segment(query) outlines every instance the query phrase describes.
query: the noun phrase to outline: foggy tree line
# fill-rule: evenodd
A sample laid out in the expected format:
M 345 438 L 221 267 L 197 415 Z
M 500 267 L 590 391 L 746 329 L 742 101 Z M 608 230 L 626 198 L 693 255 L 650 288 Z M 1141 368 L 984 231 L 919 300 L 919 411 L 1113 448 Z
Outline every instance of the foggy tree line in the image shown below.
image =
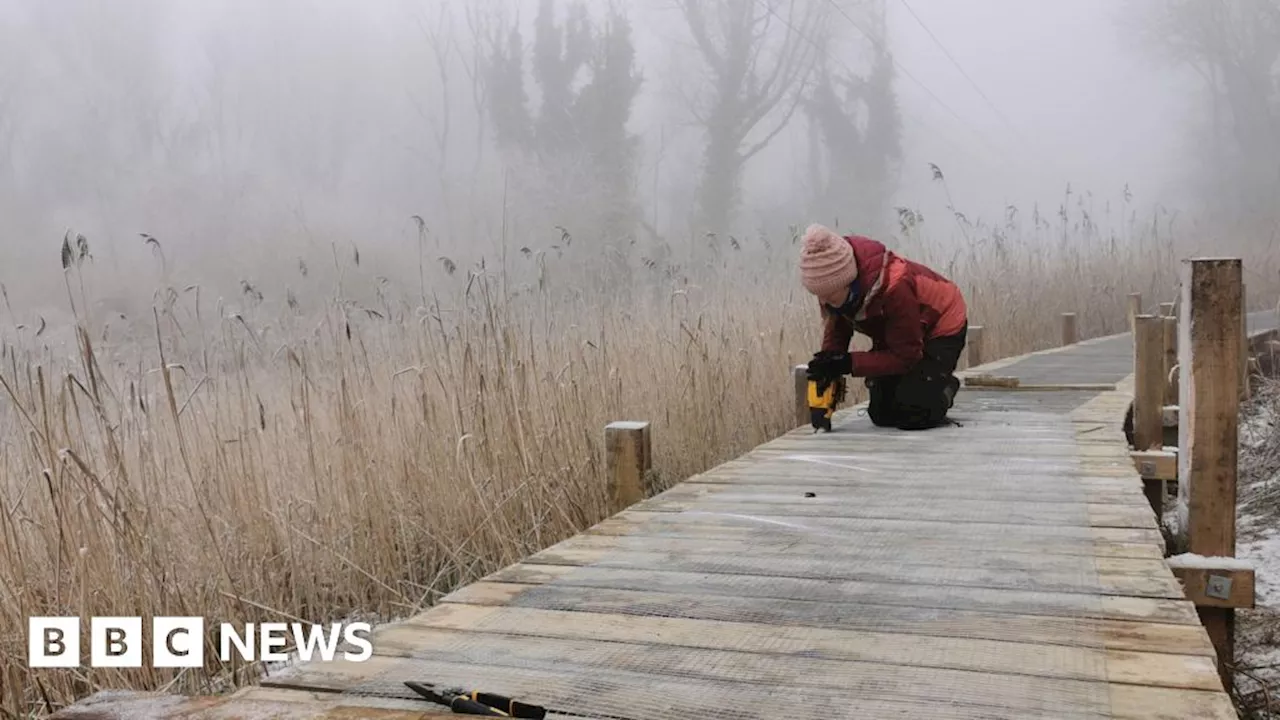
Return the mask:
M 660 246 L 675 250 L 766 232 L 817 219 L 867 230 L 884 221 L 899 153 L 899 127 L 882 0 L 679 0 L 657 20 L 671 33 L 655 54 L 671 63 L 640 63 L 633 7 L 585 0 L 392 2 L 360 11 L 291 0 L 263 4 L 231 0 L 219 8 L 130 0 L 105 9 L 87 0 L 68 0 L 56 9 L 29 3 L 0 7 L 5 66 L 0 72 L 0 200 L 13 233 L 46 233 L 72 227 L 129 244 L 142 232 L 221 260 L 228 242 L 257 243 L 262 253 L 289 261 L 282 237 L 302 235 L 318 245 L 407 225 L 410 215 L 421 216 L 439 247 L 522 232 L 511 244 L 569 242 L 626 263 L 627 248 Z M 788 132 L 808 147 L 803 187 L 780 180 L 766 199 L 787 206 L 786 218 L 742 194 L 744 176 L 756 161 L 773 168 L 793 163 L 787 154 L 765 159 Z
M 893 189 L 893 169 L 900 156 L 900 134 L 882 0 L 853 3 L 878 29 L 867 44 L 873 58 L 868 71 L 860 75 L 839 57 L 832 3 L 821 0 L 680 0 L 679 11 L 703 71 L 683 108 L 699 130 L 698 164 L 685 167 L 699 178 L 682 237 L 740 233 L 741 181 L 745 166 L 802 115 L 809 117 L 810 186 L 801 211 L 870 225 L 884 212 Z M 523 30 L 518 12 L 465 10 L 472 33 L 473 81 L 482 100 L 474 109 L 493 135 L 508 174 L 522 198 L 539 206 L 543 222 L 561 227 L 564 217 L 574 217 L 577 234 L 613 241 L 662 238 L 664 233 L 647 220 L 640 188 L 642 140 L 632 128 L 632 110 L 641 92 L 655 80 L 637 65 L 632 23 L 616 6 L 595 17 L 582 0 L 539 0 L 530 33 Z
M 1200 86 L 1190 97 L 1192 114 L 1187 120 L 1188 145 L 1194 152 L 1188 156 L 1188 171 L 1198 199 L 1220 219 L 1273 230 L 1280 217 L 1274 200 L 1280 192 L 1280 86 L 1277 82 L 1277 64 L 1280 59 L 1280 0 L 1231 0 L 1227 2 L 1192 0 L 1139 0 L 1132 5 L 1130 18 L 1139 36 L 1156 55 L 1169 63 L 1190 69 Z

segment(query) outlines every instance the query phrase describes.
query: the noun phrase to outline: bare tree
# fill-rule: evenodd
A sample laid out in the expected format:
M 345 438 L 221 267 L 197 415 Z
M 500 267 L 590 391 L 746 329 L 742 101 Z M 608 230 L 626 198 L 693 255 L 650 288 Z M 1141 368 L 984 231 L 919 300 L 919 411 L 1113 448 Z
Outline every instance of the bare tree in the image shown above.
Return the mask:
M 455 43 L 454 47 L 462 62 L 463 68 L 470 84 L 471 96 L 476 119 L 476 142 L 472 168 L 473 188 L 483 160 L 487 136 L 486 130 L 487 112 L 486 96 L 488 91 L 487 84 L 487 74 L 485 65 L 487 54 L 496 42 L 495 25 L 495 11 L 481 0 L 470 0 L 464 4 L 464 14 L 471 42 L 469 52 L 459 43 Z
M 1280 0 L 1164 0 L 1156 3 L 1149 0 L 1131 6 L 1138 35 L 1171 61 L 1188 66 L 1204 79 L 1203 107 L 1206 117 L 1200 118 L 1199 138 L 1194 144 L 1202 154 L 1202 186 L 1207 202 L 1217 210 L 1250 216 L 1273 212 L 1273 199 L 1280 190 L 1280 169 L 1274 161 L 1280 153 L 1280 89 L 1277 85 L 1276 67 L 1280 57 Z
M 438 99 L 435 111 L 429 113 L 420 103 L 416 103 L 419 115 L 432 129 L 435 142 L 436 175 L 439 184 L 441 206 L 448 226 L 452 228 L 451 177 L 449 162 L 449 151 L 451 139 L 452 111 L 450 88 L 453 55 L 457 44 L 453 26 L 453 18 L 447 1 L 439 4 L 438 14 L 430 24 L 424 24 L 420 17 L 414 17 L 418 27 L 432 52 L 438 79 Z
M 576 218 L 579 233 L 615 242 L 631 236 L 639 217 L 634 188 L 639 141 L 627 127 L 642 80 L 636 68 L 631 24 L 616 8 L 597 22 L 589 16 L 586 2 L 568 2 L 565 22 L 557 23 L 554 0 L 540 0 L 527 64 L 540 102 L 531 110 L 525 85 L 526 53 L 524 40 L 517 26 L 492 38 L 485 67 L 488 110 L 498 144 L 512 162 L 533 172 L 522 189 L 526 198 L 543 198 L 544 210 L 553 224 L 565 225 L 568 217 Z
M 698 194 L 697 232 L 726 232 L 738 198 L 740 177 L 747 162 L 764 148 L 788 125 L 803 96 L 803 89 L 812 72 L 820 45 L 815 38 L 827 13 L 825 5 L 817 0 L 679 0 L 680 7 L 699 53 L 710 74 L 710 86 L 692 110 L 705 132 L 702 178 Z
M 893 87 L 893 60 L 887 45 L 884 0 L 872 0 L 867 6 L 871 29 L 863 40 L 872 46 L 870 67 L 863 75 L 849 69 L 833 52 L 825 51 L 830 35 L 825 36 L 815 80 L 804 104 L 811 126 L 810 152 L 811 210 L 813 217 L 827 218 L 836 223 L 843 218 L 852 219 L 866 233 L 880 233 L 895 181 L 894 172 L 901 157 L 901 120 Z

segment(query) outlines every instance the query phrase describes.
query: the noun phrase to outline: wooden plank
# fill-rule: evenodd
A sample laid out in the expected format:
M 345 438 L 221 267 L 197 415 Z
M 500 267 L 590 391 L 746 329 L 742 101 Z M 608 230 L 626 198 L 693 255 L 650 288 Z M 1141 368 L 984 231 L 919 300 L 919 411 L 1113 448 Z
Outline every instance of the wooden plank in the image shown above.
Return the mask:
M 675 675 L 643 674 L 601 670 L 570 672 L 561 667 L 552 670 L 430 661 L 377 655 L 368 662 L 349 666 L 343 661 L 322 666 L 293 668 L 271 680 L 270 684 L 338 692 L 348 690 L 369 677 L 405 677 L 429 674 L 435 677 L 466 678 L 461 682 L 495 688 L 495 692 L 516 695 L 566 712 L 630 717 L 731 718 L 735 720 L 824 720 L 847 716 L 886 718 L 944 717 L 948 720 L 1083 720 L 1099 716 L 1097 712 L 1064 711 L 1065 703 L 1049 701 L 1024 709 L 1009 710 L 998 706 L 942 701 L 861 698 L 876 692 L 874 686 L 851 685 L 841 690 L 805 688 L 802 703 L 773 689 L 745 683 L 690 679 Z M 1173 689 L 1157 694 L 1153 688 L 1130 686 L 1132 695 L 1163 699 L 1172 710 L 1206 708 L 1205 692 Z M 1089 694 L 1102 702 L 1118 697 L 1113 689 L 1105 685 Z M 1002 678 L 1002 684 L 990 686 L 993 694 L 1005 683 L 1016 686 L 1020 677 Z M 1149 714 L 1131 716 L 1143 720 L 1160 717 Z M 1136 709 L 1142 703 L 1131 698 L 1128 703 Z M 967 688 L 959 686 L 953 692 L 962 693 Z M 969 689 L 988 687 L 970 684 Z
M 1162 451 L 1136 451 L 1130 454 L 1135 468 L 1143 479 L 1162 480 L 1178 480 L 1178 453 Z
M 554 584 L 591 588 L 634 590 L 674 593 L 684 592 L 693 586 L 699 593 L 740 597 L 789 599 L 862 604 L 979 610 L 1034 615 L 1146 621 L 1175 624 L 1198 624 L 1194 606 L 1184 599 L 1113 596 L 1026 589 L 928 585 L 864 580 L 830 581 L 807 578 L 722 575 L 672 570 L 634 570 L 605 567 L 581 567 L 519 563 L 489 575 L 486 581 L 519 584 Z
M 937 463 L 949 459 L 953 467 L 963 467 L 986 460 L 998 465 L 1043 463 L 1052 464 L 1077 456 L 1080 445 L 1073 437 L 1063 437 L 1059 434 L 1038 438 L 1001 435 L 989 438 L 975 438 L 967 444 L 944 445 L 897 439 L 881 439 L 867 434 L 847 432 L 838 429 L 830 433 L 813 434 L 807 431 L 764 444 L 741 456 L 740 461 L 766 460 L 802 462 L 801 458 L 845 455 L 878 456 L 882 462 L 900 464 L 916 451 L 921 461 Z M 1000 447 L 1007 444 L 1021 444 L 1035 448 L 1034 452 L 1000 451 Z M 1099 454 L 1121 455 L 1124 448 L 1105 444 L 1097 450 L 1108 451 Z
M 1170 564 L 1173 573 L 1183 586 L 1186 598 L 1200 607 L 1251 609 L 1255 607 L 1255 573 L 1253 569 L 1224 567 L 1216 568 L 1178 566 L 1171 557 Z M 1210 585 L 1211 579 L 1213 583 L 1212 593 Z
M 984 391 L 1021 392 L 1078 392 L 1115 390 L 1115 385 L 1111 383 L 1022 383 L 1016 378 L 995 378 L 993 382 L 970 383 L 967 377 L 964 387 L 979 388 Z
M 1094 571 L 1118 574 L 1141 575 L 1162 575 L 1167 567 L 1162 559 L 1112 558 L 1081 555 L 1019 553 L 993 548 L 965 547 L 945 549 L 940 546 L 931 553 L 916 544 L 901 545 L 882 541 L 856 545 L 835 545 L 830 538 L 810 537 L 808 542 L 794 536 L 782 544 L 773 545 L 750 538 L 743 540 L 722 540 L 583 534 L 569 538 L 541 552 L 595 551 L 622 550 L 640 552 L 689 553 L 727 556 L 737 553 L 747 553 L 753 557 L 774 559 L 820 557 L 840 561 L 846 568 L 855 569 L 867 563 L 877 563 L 981 569 L 1014 573 L 1051 572 L 1087 575 Z
M 614 517 L 584 531 L 583 535 L 613 535 L 723 541 L 742 543 L 749 541 L 763 547 L 775 546 L 780 548 L 801 547 L 806 540 L 820 546 L 831 547 L 836 543 L 856 549 L 866 557 L 890 556 L 900 558 L 902 562 L 912 562 L 917 553 L 952 553 L 961 540 L 970 552 L 994 550 L 1021 555 L 1066 555 L 1109 558 L 1162 559 L 1163 555 L 1155 545 L 1144 543 L 1126 543 L 1097 540 L 1064 541 L 1060 538 L 1022 538 L 1012 543 L 1005 537 L 920 537 L 910 532 L 862 532 L 854 530 L 832 531 L 821 527 L 795 531 L 762 529 L 758 526 L 723 524 L 696 521 L 680 523 L 633 522 L 626 518 Z
M 1110 685 L 1110 717 L 1127 720 L 1185 720 L 1189 718 L 1200 720 L 1238 720 L 1239 716 L 1229 696 L 1222 692 L 1208 692 L 1177 690 L 1129 685 Z
M 883 664 L 833 657 L 819 651 L 801 656 L 791 652 L 778 654 L 754 650 L 751 641 L 726 636 L 728 628 L 702 627 L 687 634 L 663 633 L 663 640 L 656 644 L 621 633 L 606 633 L 604 642 L 561 616 L 522 617 L 528 621 L 509 634 L 493 626 L 510 627 L 512 622 L 495 620 L 501 613 L 480 620 L 475 628 L 466 622 L 464 606 L 458 617 L 452 618 L 460 630 L 443 629 L 432 623 L 413 620 L 388 629 L 375 639 L 387 654 L 421 654 L 421 648 L 441 647 L 440 657 L 454 657 L 453 647 L 464 646 L 468 655 L 508 654 L 503 648 L 518 648 L 515 654 L 501 662 L 549 672 L 562 664 L 585 665 L 588 672 L 625 673 L 640 680 L 661 682 L 667 675 L 711 683 L 741 683 L 744 687 L 767 686 L 794 688 L 807 696 L 809 689 L 838 691 L 859 688 L 859 700 L 890 701 L 984 707 L 1033 712 L 1053 700 L 1059 713 L 1103 712 L 1108 692 L 1100 682 L 1070 678 L 1017 675 L 903 664 Z M 519 641 L 531 635 L 538 638 L 537 644 Z
M 758 624 L 657 617 L 641 617 L 454 604 L 443 604 L 406 622 L 426 627 L 545 636 L 553 624 L 559 633 L 578 632 L 601 641 L 642 643 L 717 644 L 755 653 L 872 663 L 899 668 L 919 667 L 1069 679 L 1126 682 L 1176 688 L 1210 690 L 1220 687 L 1213 660 L 1210 656 L 1106 650 L 1100 647 L 1051 646 L 1017 642 L 936 637 L 822 628 L 776 627 Z M 1147 679 L 1153 669 L 1163 676 Z
M 1037 500 L 1044 503 L 1065 500 L 1077 502 L 1092 498 L 1134 498 L 1140 486 L 1131 464 L 1125 475 L 1134 482 L 1126 483 L 1118 477 L 1082 476 L 1078 467 L 1076 474 L 1013 474 L 997 477 L 989 474 L 984 478 L 978 469 L 969 474 L 957 473 L 948 478 L 913 477 L 909 484 L 881 472 L 828 471 L 816 467 L 790 473 L 764 468 L 758 471 L 718 470 L 692 477 L 669 492 L 683 492 L 695 490 L 703 486 L 796 488 L 799 492 L 839 489 L 872 493 L 889 491 L 900 492 L 927 493 L 930 498 L 949 498 L 982 497 Z
M 1079 507 L 1083 504 L 1108 505 L 1143 508 L 1142 496 L 1119 484 L 1093 486 L 1085 488 L 1062 484 L 1040 483 L 984 492 L 983 488 L 970 485 L 940 485 L 925 486 L 914 483 L 905 486 L 896 483 L 859 481 L 836 484 L 811 484 L 798 477 L 794 484 L 757 482 L 739 483 L 725 477 L 721 482 L 707 481 L 678 485 L 654 497 L 670 500 L 690 501 L 702 497 L 721 501 L 777 503 L 797 499 L 817 503 L 827 502 L 904 503 L 917 502 L 925 492 L 931 498 L 945 501 L 1011 503 L 1034 506 L 1042 505 Z
M 735 474 L 731 476 L 712 476 L 676 486 L 650 499 L 655 502 L 676 501 L 793 503 L 822 504 L 826 501 L 846 501 L 864 498 L 870 504 L 898 501 L 916 504 L 926 497 L 940 505 L 960 503 L 957 508 L 962 509 L 964 504 L 988 500 L 992 503 L 1022 505 L 1031 509 L 1082 510 L 1089 504 L 1125 507 L 1142 507 L 1141 484 L 1131 465 L 1127 476 L 1094 477 L 1082 482 L 1068 476 L 992 480 L 990 491 L 985 493 L 973 484 L 908 483 L 904 485 L 883 479 L 882 475 L 867 475 L 854 481 L 817 474 L 796 475 L 791 486 L 782 478 L 767 474 Z
M 117 691 L 99 693 L 50 716 L 50 720 L 223 720 L 258 718 L 328 720 L 457 720 L 458 716 L 442 706 L 424 701 L 393 698 L 347 696 L 329 692 L 321 693 L 261 687 L 248 687 L 229 695 L 221 696 L 187 697 L 164 693 Z M 570 716 L 549 713 L 548 718 L 566 718 Z
M 354 698 L 336 693 L 376 674 L 415 678 L 417 665 L 403 658 L 376 656 L 362 666 L 343 667 L 327 674 L 312 666 L 279 681 L 309 689 L 304 691 L 262 687 L 246 692 L 246 699 L 259 701 L 244 711 L 219 712 L 173 715 L 188 720 L 228 720 L 232 718 L 262 717 L 319 720 L 355 720 L 362 717 L 371 720 L 400 720 L 400 714 L 381 715 L 363 708 L 407 701 L 367 697 Z M 1111 684 L 1105 686 L 1108 707 L 1103 716 L 1127 720 L 1236 720 L 1235 710 L 1224 693 L 1133 685 Z M 752 713 L 729 713 L 712 706 L 699 716 L 699 708 L 687 707 L 686 717 L 723 717 L 735 720 L 790 720 L 849 717 L 849 693 L 845 693 L 843 706 L 816 708 L 814 714 L 793 714 L 774 697 L 760 703 Z M 1016 719 L 1073 720 L 1062 709 L 1048 702 L 1024 710 L 970 709 L 963 706 L 954 709 L 944 704 L 924 717 L 945 717 L 949 720 L 985 720 Z M 881 703 L 863 704 L 855 699 L 857 717 L 921 717 L 909 706 Z M 133 706 L 113 715 L 93 715 L 97 707 L 59 716 L 71 720 L 131 720 L 142 717 Z M 665 684 L 655 689 L 672 693 L 671 700 L 684 697 L 676 693 L 690 693 L 690 697 L 700 697 L 697 683 Z M 340 710 L 300 711 L 298 697 L 305 697 L 306 704 L 336 703 Z M 186 707 L 230 703 L 222 698 L 176 699 Z M 432 720 L 459 717 L 425 712 L 415 716 L 420 720 Z M 525 673 L 519 673 L 526 686 L 547 680 L 546 674 L 527 680 Z M 569 716 L 554 713 L 547 717 L 592 720 L 590 715 Z M 498 678 L 506 685 L 516 686 L 507 672 Z M 324 688 L 319 694 L 311 689 L 317 687 Z M 356 712 L 349 711 L 352 706 L 362 708 Z M 1080 717 L 1098 717 L 1097 712 Z
M 803 465 L 790 472 L 780 468 L 778 464 L 762 463 L 755 469 L 736 466 L 729 468 L 719 468 L 689 479 L 684 485 L 715 484 L 774 484 L 792 479 L 796 482 L 837 486 L 884 485 L 906 488 L 964 490 L 989 488 L 992 492 L 1035 488 L 1044 489 L 1055 487 L 1085 491 L 1115 489 L 1128 492 L 1123 481 L 1128 479 L 1134 487 L 1139 487 L 1140 475 L 1130 457 L 1112 460 L 1083 458 L 1075 462 L 1073 467 L 1046 468 L 1042 472 L 1029 469 L 1013 468 L 1005 470 L 993 466 L 985 475 L 979 468 L 948 471 L 941 467 L 923 466 L 912 469 L 852 461 L 859 464 L 856 470 L 817 463 Z M 909 473 L 910 481 L 905 483 L 903 476 Z
M 1017 377 L 1005 376 L 999 376 L 987 374 L 971 375 L 964 377 L 962 386 L 969 387 L 997 388 L 1013 388 L 1018 386 L 1020 381 Z
M 804 579 L 859 580 L 942 586 L 958 586 L 1124 595 L 1160 598 L 1182 598 L 1182 589 L 1167 569 L 1147 574 L 1135 575 L 1111 571 L 1106 564 L 1122 561 L 1099 559 L 1097 574 L 1035 570 L 1013 573 L 976 567 L 906 565 L 889 561 L 842 562 L 821 557 L 808 558 L 706 553 L 691 551 L 669 553 L 623 550 L 562 550 L 552 548 L 532 555 L 527 562 L 540 564 L 601 567 L 636 570 L 659 568 L 669 571 L 746 576 L 786 577 Z
M 635 509 L 653 512 L 686 512 L 690 511 L 741 514 L 765 513 L 776 516 L 790 518 L 828 517 L 878 519 L 896 519 L 979 524 L 1034 525 L 1131 528 L 1156 530 L 1156 526 L 1149 510 L 1102 505 L 1086 505 L 1087 512 L 1073 515 L 1038 510 L 1025 505 L 997 506 L 990 504 L 984 506 L 957 508 L 933 505 L 869 507 L 854 504 L 817 506 L 803 503 L 756 503 L 699 501 L 695 503 L 662 500 L 654 498 L 635 505 Z
M 780 456 L 759 456 L 755 462 L 743 461 L 723 464 L 689 480 L 694 483 L 703 478 L 732 474 L 736 477 L 762 476 L 807 478 L 811 477 L 872 478 L 896 481 L 899 486 L 905 485 L 904 478 L 909 477 L 912 484 L 958 486 L 990 483 L 996 488 L 1013 481 L 1020 485 L 1057 482 L 1061 479 L 1080 480 L 1085 484 L 1100 477 L 1114 477 L 1116 468 L 1122 469 L 1125 475 L 1136 477 L 1134 466 L 1129 456 L 1117 456 L 1113 458 L 1064 457 L 1052 461 L 1040 459 L 992 459 L 985 471 L 976 459 L 973 466 L 949 465 L 942 461 L 924 458 L 913 464 L 907 459 L 876 458 L 859 451 L 844 455 L 820 455 L 809 453 L 790 453 Z M 1089 471 L 1093 466 L 1109 470 L 1105 475 Z
M 1156 545 L 1162 541 L 1160 531 L 1152 528 L 1127 528 L 1066 525 L 1011 525 L 1000 523 L 957 523 L 946 520 L 925 520 L 897 518 L 855 518 L 833 517 L 789 518 L 762 511 L 748 514 L 715 512 L 701 507 L 698 514 L 629 510 L 614 517 L 640 521 L 679 522 L 695 521 L 701 524 L 731 524 L 735 527 L 775 525 L 779 527 L 823 528 L 835 531 L 855 530 L 865 532 L 885 532 L 910 533 L 920 538 L 954 539 L 1002 537 L 1010 543 L 1021 543 L 1034 538 L 1052 539 L 1056 541 L 1083 540 L 1098 542 L 1138 543 Z
M 901 634 L 1017 641 L 1037 644 L 1103 647 L 1108 649 L 1212 656 L 1215 652 L 1201 628 L 1192 624 L 1172 624 L 1105 618 L 1062 617 L 971 609 L 918 607 L 910 604 L 875 604 L 788 599 L 740 597 L 699 593 L 695 587 L 683 592 L 574 587 L 557 584 L 545 585 L 481 582 L 455 591 L 440 602 L 484 606 L 516 605 L 525 610 L 552 610 L 625 616 L 663 617 L 755 623 L 777 627 L 804 627 L 875 631 Z
M 816 463 L 796 464 L 787 469 L 776 463 L 762 463 L 755 467 L 747 466 L 721 467 L 689 478 L 677 487 L 697 487 L 703 485 L 769 485 L 778 486 L 809 485 L 866 489 L 887 488 L 902 490 L 927 490 L 931 497 L 946 497 L 932 494 L 945 491 L 979 494 L 985 493 L 1022 492 L 1037 494 L 1056 487 L 1063 494 L 1110 491 L 1127 492 L 1123 483 L 1116 483 L 1113 477 L 1086 475 L 1079 462 L 1069 471 L 1065 464 L 1059 471 L 1042 473 L 1029 470 L 1014 470 L 1006 473 L 992 472 L 983 473 L 981 468 L 934 473 L 927 472 L 928 468 L 920 468 L 906 479 L 887 468 L 866 467 L 851 469 Z M 1127 473 L 1136 480 L 1138 476 L 1130 462 Z

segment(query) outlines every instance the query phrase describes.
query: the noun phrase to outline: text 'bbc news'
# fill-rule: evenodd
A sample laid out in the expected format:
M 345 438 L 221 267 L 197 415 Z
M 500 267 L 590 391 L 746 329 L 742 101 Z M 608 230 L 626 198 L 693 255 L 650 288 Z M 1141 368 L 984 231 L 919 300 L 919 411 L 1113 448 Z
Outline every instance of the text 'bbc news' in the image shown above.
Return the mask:
M 326 662 L 340 658 L 353 662 L 362 662 L 372 657 L 371 626 L 367 623 L 334 623 L 327 626 L 292 622 L 235 625 L 220 623 L 217 658 L 222 662 L 229 662 L 235 654 L 245 661 L 279 662 L 289 660 L 289 654 L 280 650 L 292 645 L 300 661 L 309 661 L 316 657 Z M 91 617 L 88 628 L 90 667 L 138 668 L 143 666 L 145 641 L 143 617 Z M 161 668 L 204 667 L 204 639 L 205 619 L 201 617 L 153 617 L 150 623 L 150 667 Z M 30 617 L 29 622 L 29 668 L 73 668 L 82 666 L 82 629 L 79 617 Z

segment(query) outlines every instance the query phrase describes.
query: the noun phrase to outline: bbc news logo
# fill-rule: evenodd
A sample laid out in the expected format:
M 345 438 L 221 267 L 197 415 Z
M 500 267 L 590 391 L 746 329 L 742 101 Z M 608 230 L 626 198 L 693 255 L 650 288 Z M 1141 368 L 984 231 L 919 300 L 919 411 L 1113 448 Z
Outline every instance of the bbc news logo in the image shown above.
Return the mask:
M 229 663 L 235 653 L 245 661 L 279 662 L 289 660 L 289 654 L 280 650 L 292 643 L 300 661 L 310 661 L 317 653 L 325 663 L 335 660 L 341 643 L 358 648 L 358 652 L 344 650 L 341 654 L 346 661 L 363 662 L 372 656 L 369 623 L 335 623 L 328 627 L 295 623 L 247 623 L 241 630 L 229 623 L 220 623 L 218 660 Z M 89 626 L 90 667 L 137 668 L 143 666 L 144 634 L 142 617 L 91 617 Z M 151 668 L 204 667 L 204 617 L 154 617 L 151 623 L 150 652 Z M 76 668 L 82 665 L 80 618 L 76 617 L 30 617 L 29 622 L 29 668 Z

